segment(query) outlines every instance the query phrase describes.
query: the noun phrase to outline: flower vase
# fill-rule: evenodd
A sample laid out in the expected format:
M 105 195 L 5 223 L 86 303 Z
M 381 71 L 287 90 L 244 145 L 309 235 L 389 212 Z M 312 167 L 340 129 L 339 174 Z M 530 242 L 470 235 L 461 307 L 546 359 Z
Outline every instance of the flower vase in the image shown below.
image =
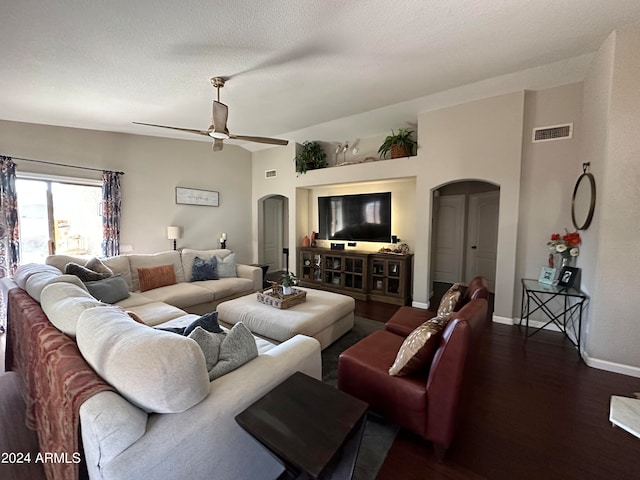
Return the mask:
M 566 266 L 569 267 L 575 267 L 575 261 L 576 257 L 570 256 L 562 256 L 561 258 L 561 262 L 560 267 L 562 268 Z

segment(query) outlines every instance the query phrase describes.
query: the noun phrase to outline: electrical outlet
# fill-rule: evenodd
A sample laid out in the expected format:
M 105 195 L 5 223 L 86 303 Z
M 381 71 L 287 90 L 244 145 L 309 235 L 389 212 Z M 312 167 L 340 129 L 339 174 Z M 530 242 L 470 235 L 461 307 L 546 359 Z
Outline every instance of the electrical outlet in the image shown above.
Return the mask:
M 132 252 L 133 252 L 133 245 L 131 244 L 122 244 L 119 249 L 121 253 Z

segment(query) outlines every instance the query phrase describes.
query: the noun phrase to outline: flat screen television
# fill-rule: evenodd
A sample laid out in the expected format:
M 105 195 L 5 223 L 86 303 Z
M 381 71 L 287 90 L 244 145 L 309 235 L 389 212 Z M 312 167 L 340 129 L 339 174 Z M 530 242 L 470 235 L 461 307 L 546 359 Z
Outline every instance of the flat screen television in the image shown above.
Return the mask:
M 391 242 L 391 191 L 383 193 L 372 193 L 318 197 L 319 232 L 317 238 L 327 240 L 366 241 L 377 242 Z

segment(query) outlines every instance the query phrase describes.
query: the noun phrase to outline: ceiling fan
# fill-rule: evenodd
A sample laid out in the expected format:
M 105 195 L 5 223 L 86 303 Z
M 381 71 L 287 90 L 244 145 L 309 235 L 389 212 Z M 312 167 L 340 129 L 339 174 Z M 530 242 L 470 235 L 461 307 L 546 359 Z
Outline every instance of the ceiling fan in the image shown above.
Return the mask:
M 213 100 L 211 123 L 207 130 L 200 130 L 137 122 L 132 122 L 135 124 L 163 128 L 208 136 L 214 139 L 213 148 L 214 151 L 220 151 L 223 147 L 223 140 L 228 139 L 234 139 L 274 145 L 287 145 L 288 141 L 286 140 L 255 136 L 237 135 L 231 134 L 227 128 L 228 106 L 220 102 L 220 88 L 224 87 L 225 83 L 225 77 L 211 77 L 211 83 L 217 90 L 217 100 Z

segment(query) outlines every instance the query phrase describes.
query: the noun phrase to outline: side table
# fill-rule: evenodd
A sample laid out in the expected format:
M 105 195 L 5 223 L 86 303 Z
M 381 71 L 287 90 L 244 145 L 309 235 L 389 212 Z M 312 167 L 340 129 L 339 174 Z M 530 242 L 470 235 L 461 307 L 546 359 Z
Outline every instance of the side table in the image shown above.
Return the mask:
M 524 319 L 526 323 L 526 332 L 525 341 L 530 337 L 552 323 L 556 325 L 580 352 L 583 307 L 589 297 L 581 291 L 572 287 L 568 288 L 540 283 L 536 280 L 528 279 L 522 279 L 521 324 Z M 549 319 L 541 326 L 536 328 L 533 332 L 529 333 L 529 316 L 536 311 L 540 311 Z M 555 308 L 549 303 L 556 299 L 561 299 L 562 305 Z M 573 330 L 575 339 L 570 336 L 568 326 Z M 577 329 L 575 324 L 577 318 Z
M 238 424 L 270 451 L 287 468 L 280 478 L 351 479 L 360 446 L 368 405 L 356 398 L 304 374 L 298 371 L 235 417 Z

